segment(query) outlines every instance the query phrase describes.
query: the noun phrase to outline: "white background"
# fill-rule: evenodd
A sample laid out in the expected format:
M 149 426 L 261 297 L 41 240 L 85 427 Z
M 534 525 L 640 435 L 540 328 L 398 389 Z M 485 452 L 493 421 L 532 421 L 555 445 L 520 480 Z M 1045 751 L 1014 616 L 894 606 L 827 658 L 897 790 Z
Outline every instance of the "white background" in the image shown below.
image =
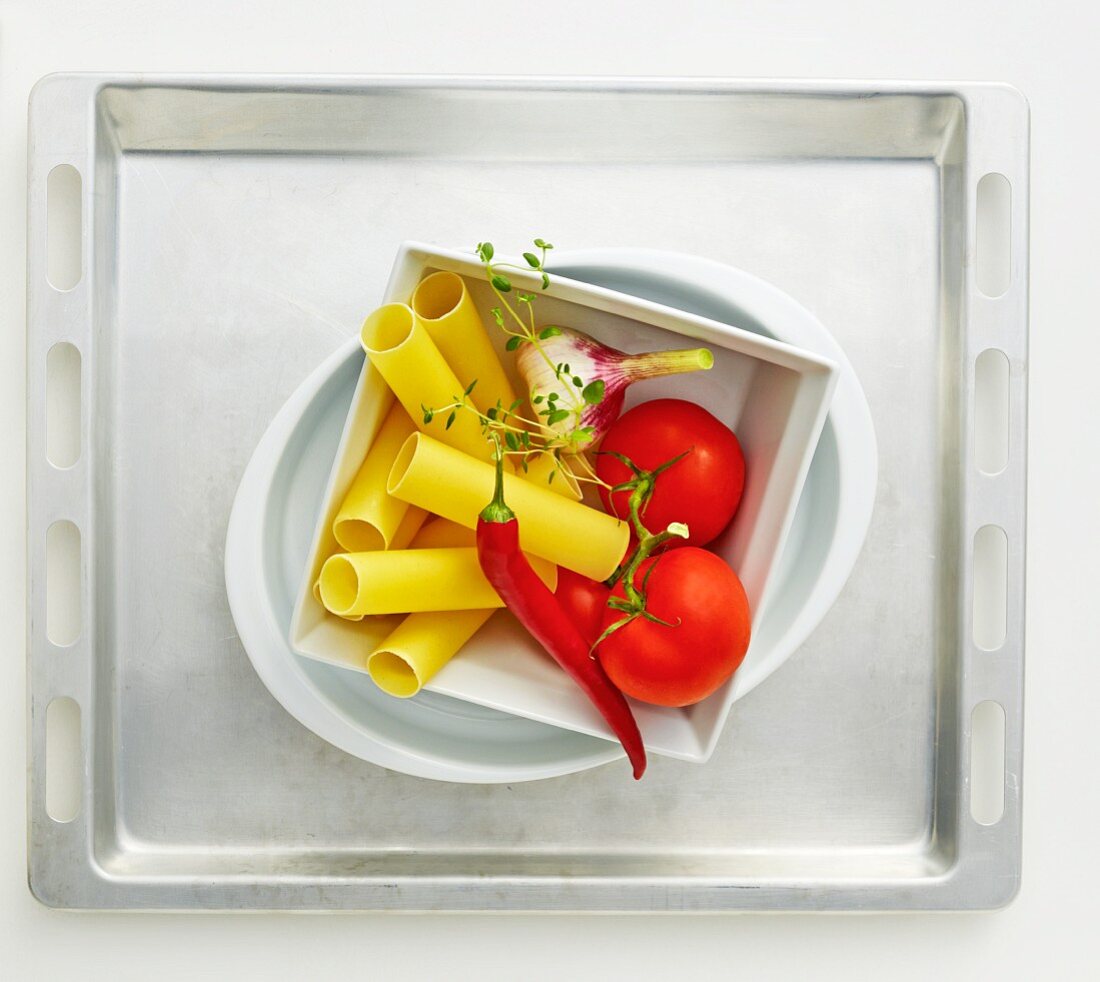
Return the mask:
M 1100 390 L 1094 370 L 1100 352 L 1097 163 L 1098 7 L 1075 0 L 954 0 L 813 2 L 809 0 L 553 0 L 511 4 L 444 0 L 258 2 L 254 0 L 0 0 L 0 633 L 0 977 L 5 979 L 386 978 L 874 978 L 1079 978 L 1100 971 L 1096 891 L 1100 865 L 1096 719 L 1100 684 L 1100 466 Z M 1029 96 L 1033 112 L 1031 384 L 1027 723 L 1023 889 L 1015 904 L 1002 913 L 974 915 L 617 917 L 456 916 L 114 915 L 57 913 L 38 906 L 26 887 L 24 610 L 25 256 L 26 103 L 30 86 L 43 74 L 57 70 L 168 71 L 555 73 L 907 78 L 1009 81 Z

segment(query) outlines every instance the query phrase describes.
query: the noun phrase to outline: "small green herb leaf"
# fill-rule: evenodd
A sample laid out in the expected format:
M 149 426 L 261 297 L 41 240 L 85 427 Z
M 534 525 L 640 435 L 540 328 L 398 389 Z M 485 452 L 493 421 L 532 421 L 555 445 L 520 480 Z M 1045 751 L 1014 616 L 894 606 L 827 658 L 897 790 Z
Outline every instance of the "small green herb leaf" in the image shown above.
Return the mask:
M 550 412 L 547 418 L 547 423 L 552 426 L 567 419 L 572 414 L 567 410 L 559 410 L 561 409 Z
M 497 407 L 490 407 L 486 412 L 486 417 L 490 420 L 496 421 L 498 416 L 498 411 Z
M 510 352 L 514 351 L 523 343 L 525 339 L 517 334 L 508 339 L 505 346 L 506 350 Z
M 574 376 L 572 380 L 574 386 L 579 387 L 583 387 L 584 384 L 582 379 L 578 376 Z
M 541 287 L 544 291 L 549 287 L 550 283 L 549 275 L 547 273 L 543 272 L 541 279 Z
M 548 479 L 548 484 L 552 484 L 557 472 L 556 470 L 550 472 Z
M 502 309 L 498 307 L 491 308 L 491 313 L 497 326 L 503 328 L 504 324 L 504 319 Z
M 533 398 L 532 403 L 535 405 L 541 404 L 544 400 L 544 397 L 541 393 Z
M 509 292 L 512 288 L 510 281 L 507 277 L 499 274 L 494 274 L 491 279 L 491 282 L 494 288 L 501 292 Z
M 529 252 L 524 252 L 523 257 L 528 264 L 528 265 L 535 269 L 538 269 L 540 265 L 539 259 L 533 254 Z
M 464 395 L 468 397 L 476 385 L 478 380 L 476 378 L 464 389 Z
M 536 238 L 534 241 L 534 245 L 538 248 L 547 250 L 554 249 L 553 245 L 547 242 L 540 238 Z
M 538 336 L 540 340 L 547 340 L 553 337 L 559 336 L 563 333 L 557 326 L 547 326 L 540 331 Z
M 505 434 L 505 441 L 508 448 L 513 451 L 517 451 L 519 447 L 517 439 L 514 433 L 508 430 Z
M 478 245 L 478 253 L 483 262 L 487 263 L 491 261 L 494 254 L 494 248 L 492 244 L 488 242 L 483 242 Z
M 582 395 L 586 403 L 590 405 L 597 405 L 603 400 L 605 392 L 605 381 L 601 379 L 596 379 L 585 386 L 582 391 Z
M 445 429 L 449 429 L 455 421 L 456 417 L 456 412 L 452 410 L 447 419 L 445 425 Z

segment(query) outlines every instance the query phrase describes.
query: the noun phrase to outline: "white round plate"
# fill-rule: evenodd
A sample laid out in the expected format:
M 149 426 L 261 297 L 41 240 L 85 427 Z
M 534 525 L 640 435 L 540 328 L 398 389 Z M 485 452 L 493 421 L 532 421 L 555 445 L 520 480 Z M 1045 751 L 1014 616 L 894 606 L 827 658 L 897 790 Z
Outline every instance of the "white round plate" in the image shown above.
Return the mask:
M 509 783 L 572 774 L 622 757 L 619 745 L 427 692 L 405 701 L 381 694 L 367 676 L 296 656 L 287 643 L 291 614 L 317 512 L 362 363 L 358 339 L 352 338 L 312 373 L 280 410 L 255 450 L 238 489 L 228 527 L 225 564 L 229 601 L 241 641 L 261 679 L 286 710 L 323 739 L 364 760 L 418 777 L 472 783 Z M 650 250 L 604 249 L 560 253 L 553 271 L 764 334 L 826 356 L 840 365 L 838 384 L 801 498 L 764 619 L 753 641 L 754 652 L 766 651 L 751 679 L 737 680 L 738 697 L 775 670 L 807 637 L 837 598 L 856 560 L 869 524 L 877 478 L 876 444 L 869 409 L 853 369 L 835 340 L 804 307 L 771 285 L 743 271 L 702 258 Z

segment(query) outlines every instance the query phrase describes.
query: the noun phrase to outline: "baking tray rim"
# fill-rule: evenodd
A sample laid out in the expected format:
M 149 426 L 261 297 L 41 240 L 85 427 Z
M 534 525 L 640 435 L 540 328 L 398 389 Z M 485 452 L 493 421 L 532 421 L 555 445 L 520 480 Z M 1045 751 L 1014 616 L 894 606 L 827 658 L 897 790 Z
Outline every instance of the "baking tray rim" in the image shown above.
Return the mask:
M 673 878 L 679 909 L 932 909 L 990 908 L 1006 905 L 1019 890 L 1020 856 L 1026 492 L 1026 407 L 1029 107 L 1021 91 L 1004 83 L 902 81 L 579 76 L 160 74 L 90 72 L 49 74 L 36 84 L 30 96 L 28 174 L 28 758 L 29 872 L 32 892 L 46 904 L 76 907 L 179 907 L 157 895 L 167 885 L 118 878 L 96 855 L 88 815 L 90 767 L 85 754 L 85 806 L 80 817 L 65 827 L 46 817 L 40 795 L 44 787 L 44 709 L 55 695 L 70 694 L 86 707 L 90 705 L 90 644 L 86 636 L 68 650 L 78 656 L 60 660 L 44 635 L 44 529 L 65 514 L 51 495 L 78 499 L 90 476 L 83 459 L 61 475 L 44 462 L 44 355 L 57 340 L 88 340 L 92 298 L 87 276 L 69 293 L 55 295 L 44 283 L 44 189 L 46 173 L 58 163 L 79 164 L 94 172 L 96 121 L 90 110 L 103 87 L 117 86 L 239 91 L 457 87 L 503 91 L 518 89 L 702 92 L 860 98 L 872 96 L 953 96 L 963 104 L 966 153 L 958 165 L 964 175 L 966 257 L 973 256 L 973 198 L 977 176 L 999 171 L 1011 182 L 1012 279 L 1007 293 L 995 298 L 974 295 L 972 266 L 964 262 L 965 306 L 961 319 L 964 372 L 971 371 L 975 356 L 989 346 L 1004 350 L 1013 365 L 1009 467 L 997 475 L 972 479 L 963 493 L 963 534 L 994 523 L 1010 532 L 1007 640 L 998 658 L 980 663 L 960 652 L 959 702 L 976 705 L 976 694 L 999 701 L 1007 713 L 1005 810 L 996 826 L 978 826 L 955 804 L 961 820 L 955 858 L 938 876 L 876 884 L 847 882 L 848 892 L 823 882 L 762 886 L 725 881 L 713 897 L 703 878 Z M 558 888 L 573 883 L 584 892 L 567 891 L 567 904 L 526 904 L 539 877 L 518 877 L 507 901 L 502 892 L 510 878 L 475 881 L 462 888 L 463 899 L 486 893 L 474 909 L 666 910 L 672 888 L 663 877 L 633 877 L 613 904 L 599 895 L 615 878 L 551 880 Z M 242 879 L 223 892 L 214 881 L 207 896 L 197 889 L 187 906 L 299 907 L 285 895 L 286 882 L 268 892 L 260 879 Z M 387 879 L 378 889 L 369 883 L 331 885 L 335 895 L 350 891 L 349 904 L 316 904 L 361 909 L 395 906 L 399 884 Z M 447 907 L 448 885 L 430 879 L 400 893 L 402 909 L 462 909 L 466 902 Z M 964 648 L 969 646 L 971 570 L 963 563 L 959 596 Z M 965 748 L 960 751 L 958 778 L 965 791 L 969 760 Z M 92 713 L 82 714 L 82 739 L 88 747 Z M 969 460 L 970 435 L 964 426 L 959 454 Z M 972 410 L 969 389 L 961 408 L 967 421 Z M 60 491 L 39 494 L 39 486 L 50 482 Z M 85 244 L 90 246 L 90 222 L 84 221 Z M 623 901 L 640 891 L 638 906 Z M 972 483 L 980 493 L 965 493 Z

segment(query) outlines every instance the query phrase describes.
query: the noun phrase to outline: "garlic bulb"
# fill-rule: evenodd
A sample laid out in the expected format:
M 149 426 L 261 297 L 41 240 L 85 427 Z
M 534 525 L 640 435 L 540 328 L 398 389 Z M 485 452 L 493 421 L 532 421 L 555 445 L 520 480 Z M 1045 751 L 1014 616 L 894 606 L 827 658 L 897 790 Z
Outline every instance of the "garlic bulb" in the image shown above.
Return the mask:
M 636 381 L 711 368 L 714 361 L 712 352 L 705 348 L 654 352 L 632 355 L 604 345 L 587 335 L 568 328 L 548 327 L 541 330 L 536 341 L 527 341 L 516 348 L 517 367 L 525 383 L 532 408 L 542 422 L 578 451 L 591 446 L 601 438 L 620 413 L 627 387 Z

